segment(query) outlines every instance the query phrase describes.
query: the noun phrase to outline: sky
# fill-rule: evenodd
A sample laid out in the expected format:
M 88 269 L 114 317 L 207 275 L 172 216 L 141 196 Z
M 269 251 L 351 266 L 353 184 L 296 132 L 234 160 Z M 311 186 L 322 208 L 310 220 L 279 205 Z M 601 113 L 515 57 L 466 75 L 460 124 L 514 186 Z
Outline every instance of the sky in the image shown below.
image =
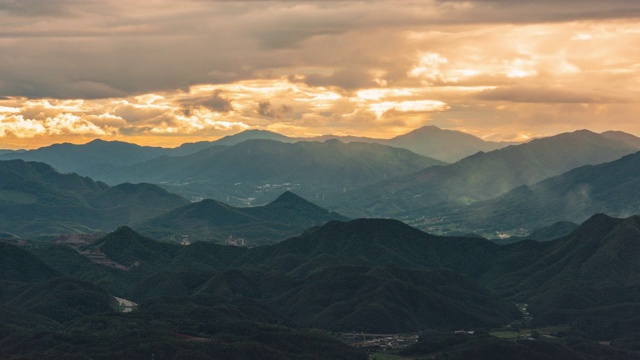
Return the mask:
M 0 148 L 35 148 L 61 142 L 84 143 L 96 138 L 170 147 L 187 142 L 215 139 L 249 129 L 268 130 L 291 136 L 308 137 L 329 134 L 389 138 L 426 125 L 461 131 L 492 141 L 519 141 L 581 129 L 596 131 L 621 130 L 640 136 L 640 0 L 537 0 L 310 1 L 106 0 L 0 0 Z

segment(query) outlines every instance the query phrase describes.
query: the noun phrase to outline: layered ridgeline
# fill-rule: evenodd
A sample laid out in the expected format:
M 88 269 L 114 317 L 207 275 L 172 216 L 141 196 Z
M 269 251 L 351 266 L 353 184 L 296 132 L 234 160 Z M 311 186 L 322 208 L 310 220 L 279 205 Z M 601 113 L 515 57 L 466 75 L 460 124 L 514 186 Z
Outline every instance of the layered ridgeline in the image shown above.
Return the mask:
M 343 206 L 336 208 L 342 213 L 353 216 L 364 210 L 365 214 L 378 215 L 397 215 L 409 211 L 417 211 L 411 216 L 415 218 L 432 216 L 436 212 L 458 209 L 478 201 L 494 198 L 518 186 L 532 184 L 583 165 L 596 164 L 614 160 L 640 150 L 629 141 L 621 141 L 588 131 L 582 130 L 532 141 L 522 145 L 512 146 L 486 153 L 478 153 L 451 165 L 431 167 L 406 176 L 402 176 L 348 193 L 343 198 Z
M 361 143 L 343 143 L 339 141 L 285 143 L 271 140 L 248 140 L 232 146 L 215 146 L 191 155 L 180 157 L 164 157 L 137 164 L 95 174 L 97 178 L 111 183 L 128 182 L 143 182 L 159 183 L 175 192 L 191 196 L 210 197 L 233 204 L 246 205 L 263 204 L 272 200 L 284 190 L 290 189 L 321 204 L 339 196 L 347 190 L 373 183 L 394 176 L 410 173 L 431 166 L 441 164 L 439 161 L 421 156 L 406 150 L 377 144 Z
M 287 191 L 270 203 L 264 206 L 250 207 L 236 207 L 214 200 L 208 199 L 182 206 L 153 218 L 134 225 L 135 229 L 158 240 L 180 241 L 184 235 L 188 235 L 191 242 L 201 240 L 223 243 L 227 240 L 234 241 L 242 240 L 244 245 L 251 246 L 276 242 L 299 234 L 306 229 L 315 226 L 321 225 L 331 220 L 347 220 L 344 216 L 320 207 L 306 200 L 291 192 Z
M 612 162 L 591 166 L 584 166 L 528 186 L 519 187 L 495 199 L 478 203 L 451 215 L 447 221 L 464 224 L 470 227 L 494 230 L 509 230 L 515 228 L 535 228 L 548 225 L 559 220 L 581 222 L 587 219 L 591 214 L 599 212 L 619 216 L 628 216 L 640 212 L 640 153 L 634 153 Z
M 23 159 L 21 160 L 45 162 L 64 172 L 75 172 L 88 176 L 93 176 L 107 168 L 138 163 L 162 156 L 186 156 L 216 146 L 233 146 L 247 140 L 270 140 L 288 143 L 303 141 L 324 141 L 330 139 L 338 139 L 344 142 L 357 142 L 376 143 L 410 150 L 418 154 L 446 162 L 453 162 L 480 151 L 490 151 L 510 144 L 484 141 L 471 135 L 457 131 L 440 129 L 434 126 L 426 126 L 390 139 L 378 139 L 363 137 L 328 135 L 310 138 L 295 138 L 264 130 L 248 130 L 213 141 L 204 141 L 193 143 L 187 143 L 175 148 L 165 148 L 144 146 L 118 141 L 105 141 L 97 139 L 88 143 L 79 145 L 66 143 L 53 145 L 26 151 L 0 150 L 0 160 Z M 619 136 L 625 135 L 613 134 Z
M 63 233 L 109 231 L 121 225 L 134 223 L 160 214 L 189 202 L 185 199 L 151 184 L 123 184 L 113 187 L 76 174 L 61 174 L 47 164 L 34 162 L 25 162 L 21 160 L 0 161 L 0 229 L 8 236 L 13 235 L 23 237 Z

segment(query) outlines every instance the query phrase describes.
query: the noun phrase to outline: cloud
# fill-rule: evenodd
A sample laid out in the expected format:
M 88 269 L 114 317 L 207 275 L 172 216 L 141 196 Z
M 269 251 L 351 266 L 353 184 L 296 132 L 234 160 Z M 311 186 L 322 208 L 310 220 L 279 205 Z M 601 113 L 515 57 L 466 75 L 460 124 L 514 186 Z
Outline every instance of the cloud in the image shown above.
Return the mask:
M 258 108 L 257 113 L 261 116 L 269 118 L 281 119 L 293 116 L 293 108 L 285 104 L 280 105 L 280 107 L 274 107 L 269 100 L 263 101 L 258 104 Z
M 315 73 L 308 75 L 303 78 L 304 83 L 311 86 L 328 87 L 335 86 L 347 90 L 353 90 L 369 88 L 376 85 L 370 73 L 361 69 L 347 68 L 334 71 L 330 76 Z
M 566 89 L 557 88 L 522 86 L 506 86 L 482 91 L 478 93 L 477 98 L 482 100 L 515 102 L 524 103 L 604 103 L 617 103 L 630 101 L 629 99 L 609 93 L 600 93 L 595 91 L 583 90 L 579 91 Z
M 203 107 L 209 110 L 221 113 L 226 113 L 233 110 L 232 102 L 222 96 L 222 91 L 218 90 L 214 90 L 209 96 L 200 96 L 193 98 L 186 99 L 179 101 L 183 106 L 185 112 L 188 116 L 193 108 Z

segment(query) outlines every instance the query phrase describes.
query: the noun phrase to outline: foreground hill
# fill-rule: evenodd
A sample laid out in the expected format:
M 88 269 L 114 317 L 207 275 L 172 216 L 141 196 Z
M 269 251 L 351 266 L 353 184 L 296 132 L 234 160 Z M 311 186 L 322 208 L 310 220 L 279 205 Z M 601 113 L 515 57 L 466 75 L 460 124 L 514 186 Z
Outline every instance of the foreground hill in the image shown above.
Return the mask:
M 637 259 L 640 255 L 640 216 L 618 219 L 596 214 L 566 237 L 546 242 L 527 241 L 501 246 L 480 238 L 443 237 L 430 235 L 392 219 L 361 219 L 345 222 L 333 221 L 276 244 L 248 249 L 200 242 L 187 246 L 158 242 L 123 227 L 81 250 L 99 249 L 104 255 L 123 267 L 108 271 L 100 264 L 89 265 L 55 246 L 36 248 L 33 252 L 57 273 L 73 276 L 81 273 L 84 279 L 99 279 L 102 287 L 124 291 L 121 295 L 141 304 L 138 314 L 131 317 L 129 328 L 147 329 L 149 319 L 155 319 L 155 332 L 148 333 L 172 347 L 181 345 L 170 339 L 177 333 L 210 341 L 224 340 L 220 345 L 236 343 L 219 335 L 226 333 L 260 342 L 267 348 L 282 348 L 281 336 L 293 336 L 302 328 L 315 327 L 329 330 L 401 332 L 429 329 L 487 328 L 503 325 L 564 324 L 555 342 L 529 346 L 490 338 L 483 332 L 472 338 L 445 335 L 441 343 L 436 336 L 414 349 L 414 354 L 426 354 L 430 351 L 450 352 L 454 346 L 458 359 L 480 350 L 484 357 L 500 349 L 514 356 L 537 359 L 547 356 L 586 359 L 611 356 L 623 359 L 634 351 L 640 331 L 636 318 L 640 316 L 640 270 Z M 99 332 L 110 328 L 111 315 L 80 315 L 73 323 L 84 328 Z M 30 342 L 35 338 L 16 337 L 15 332 L 6 341 L 0 340 L 0 354 L 17 349 L 9 345 L 19 340 Z M 515 302 L 526 303 L 533 318 L 521 319 Z M 35 279 L 49 281 L 50 272 L 34 271 Z M 277 336 L 272 332 L 276 323 L 284 332 Z M 605 350 L 595 340 L 612 342 Z M 46 284 L 33 289 L 52 289 L 57 287 Z M 75 287 L 80 293 L 88 288 Z M 312 340 L 306 332 L 302 337 Z
M 4 232 L 23 237 L 60 233 L 104 231 L 112 229 L 120 225 L 136 222 L 159 214 L 173 208 L 188 203 L 186 199 L 150 184 L 124 184 L 113 187 L 76 174 L 61 174 L 47 164 L 18 160 L 0 161 L 0 227 Z
M 640 153 L 634 153 L 612 162 L 591 166 L 584 166 L 528 186 L 519 187 L 495 199 L 479 203 L 451 216 L 451 221 L 469 224 L 473 227 L 491 228 L 493 224 L 499 223 L 502 229 L 521 227 L 533 228 L 548 225 L 559 220 L 581 222 L 587 219 L 591 214 L 599 212 L 610 214 L 614 216 L 626 216 L 639 212 L 640 190 Z
M 21 274 L 9 280 L 0 279 L 0 355 L 3 359 L 34 358 L 78 359 L 148 358 L 197 359 L 238 359 L 255 358 L 278 359 L 324 359 L 365 360 L 365 354 L 319 331 L 299 330 L 283 324 L 259 304 L 236 302 L 223 303 L 210 297 L 189 299 L 174 306 L 159 300 L 137 309 L 134 313 L 122 314 L 116 312 L 115 301 L 105 290 L 89 282 L 62 276 L 27 251 L 8 244 L 0 243 L 0 265 L 3 271 L 0 276 Z
M 304 196 L 321 202 L 337 196 L 348 189 L 374 183 L 389 177 L 410 173 L 431 166 L 441 164 L 441 162 L 418 155 L 407 150 L 377 144 L 359 143 L 346 144 L 339 141 L 286 143 L 270 140 L 248 140 L 232 146 L 215 146 L 192 155 L 180 157 L 164 157 L 131 166 L 97 174 L 97 178 L 111 183 L 130 182 L 145 182 L 160 183 L 175 190 L 195 196 L 205 195 L 234 204 L 250 205 L 265 203 L 272 200 L 284 190 L 291 189 Z
M 344 197 L 344 213 L 350 214 L 349 209 L 356 211 L 363 209 L 374 215 L 385 215 L 420 209 L 416 214 L 428 215 L 436 210 L 456 209 L 478 201 L 494 198 L 518 186 L 532 184 L 549 177 L 554 176 L 583 165 L 596 164 L 614 160 L 639 150 L 626 142 L 611 139 L 589 131 L 583 130 L 531 141 L 523 145 L 512 146 L 486 153 L 478 153 L 451 165 L 431 167 L 406 176 L 392 179 L 353 192 Z
M 531 302 L 531 312 L 542 321 L 561 323 L 573 320 L 599 308 L 607 308 L 608 316 L 627 318 L 629 307 L 637 309 L 636 315 L 640 317 L 640 264 L 637 260 L 640 255 L 640 216 L 634 216 L 624 219 L 613 218 L 599 213 L 586 221 L 572 233 L 556 241 L 544 243 L 548 248 L 545 253 L 516 271 L 504 276 L 510 280 L 501 283 L 499 291 L 518 293 L 517 298 Z
M 298 234 L 309 227 L 321 225 L 331 220 L 347 220 L 344 216 L 326 210 L 292 193 L 287 191 L 272 202 L 264 206 L 239 208 L 224 203 L 209 199 L 179 207 L 169 212 L 135 225 L 136 229 L 157 239 L 179 239 L 184 234 L 189 234 L 191 241 L 202 240 L 223 242 L 230 236 L 245 239 L 247 245 L 253 245 L 275 242 Z

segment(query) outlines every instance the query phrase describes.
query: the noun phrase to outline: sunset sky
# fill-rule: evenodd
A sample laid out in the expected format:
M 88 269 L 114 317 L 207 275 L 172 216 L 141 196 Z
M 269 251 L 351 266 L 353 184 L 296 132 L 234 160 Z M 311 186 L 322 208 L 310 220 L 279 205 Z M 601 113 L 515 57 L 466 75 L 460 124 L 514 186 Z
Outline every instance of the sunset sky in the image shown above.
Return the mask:
M 34 148 L 58 142 L 84 143 L 95 138 L 126 141 L 146 145 L 176 146 L 185 142 L 214 139 L 248 129 L 265 129 L 291 136 L 334 134 L 389 138 L 425 125 L 463 131 L 488 140 L 515 141 L 585 128 L 599 132 L 612 129 L 640 135 L 640 1 L 565 0 L 389 1 L 159 1 L 0 0 L 0 148 Z

